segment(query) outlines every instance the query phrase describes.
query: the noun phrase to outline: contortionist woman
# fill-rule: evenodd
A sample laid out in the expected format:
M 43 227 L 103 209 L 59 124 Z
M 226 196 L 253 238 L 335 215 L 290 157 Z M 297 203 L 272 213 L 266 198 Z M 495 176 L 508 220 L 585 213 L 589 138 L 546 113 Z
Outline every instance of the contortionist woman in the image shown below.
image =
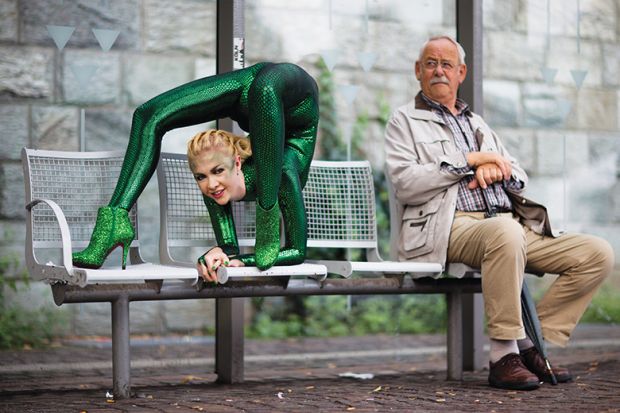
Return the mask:
M 73 265 L 90 268 L 99 268 L 109 253 L 119 245 L 123 248 L 122 266 L 125 266 L 129 246 L 135 234 L 128 213 L 156 169 L 163 135 L 169 130 L 227 117 L 237 121 L 241 128 L 250 133 L 253 156 L 243 162 L 240 154 L 229 154 L 227 165 L 220 149 L 219 156 L 198 153 L 194 160 L 195 176 L 201 189 L 213 220 L 219 247 L 200 258 L 199 262 L 211 261 L 206 279 L 214 280 L 213 266 L 223 264 L 239 252 L 230 209 L 230 200 L 255 199 L 257 230 L 254 256 L 239 256 L 233 265 L 255 265 L 263 270 L 277 264 L 288 265 L 303 262 L 306 249 L 306 216 L 301 192 L 306 182 L 315 146 L 318 122 L 318 91 L 315 81 L 301 68 L 292 64 L 259 63 L 247 68 L 194 81 L 166 92 L 141 105 L 134 113 L 129 143 L 117 185 L 108 206 L 99 208 L 96 224 L 89 245 L 85 250 L 73 254 Z M 239 171 L 245 191 L 235 185 L 216 187 L 211 191 L 207 184 L 201 184 L 201 179 L 210 178 L 215 171 L 201 169 L 206 163 L 195 161 L 202 157 L 209 159 L 221 159 L 226 174 Z M 280 209 L 283 213 L 288 242 L 280 251 L 279 221 Z M 221 252 L 215 263 L 210 259 Z

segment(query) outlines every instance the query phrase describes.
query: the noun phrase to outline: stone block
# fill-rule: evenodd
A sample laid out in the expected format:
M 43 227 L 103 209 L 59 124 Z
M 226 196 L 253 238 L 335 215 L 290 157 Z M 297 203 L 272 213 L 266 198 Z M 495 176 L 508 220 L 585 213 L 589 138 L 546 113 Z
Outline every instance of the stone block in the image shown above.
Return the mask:
M 92 29 L 118 30 L 120 32 L 112 47 L 112 50 L 140 49 L 140 9 L 142 2 L 138 0 L 104 0 L 100 1 L 88 0 L 76 0 L 72 1 L 58 0 L 28 0 L 19 3 L 20 27 L 20 40 L 27 44 L 44 45 L 56 49 L 56 46 L 47 29 L 47 25 L 68 26 L 76 28 L 65 46 L 68 48 L 92 48 L 101 49 Z
M 617 130 L 618 126 L 618 106 L 617 91 L 611 90 L 604 90 L 584 89 L 579 92 L 577 102 L 577 116 L 578 126 L 583 129 L 592 130 Z
M 5 219 L 25 219 L 26 213 L 24 208 L 25 204 L 25 193 L 23 175 L 21 164 L 4 162 L 0 164 L 0 218 Z
M 520 111 L 521 107 L 521 93 L 518 83 L 498 80 L 485 80 L 483 84 L 484 104 L 484 111 L 485 119 L 491 126 L 496 127 L 517 126 L 520 122 L 521 115 Z
M 543 65 L 545 61 L 544 46 L 544 39 L 537 37 L 530 39 L 524 34 L 512 32 L 494 32 L 488 31 L 484 33 L 484 73 L 486 77 L 496 79 L 529 81 L 542 79 L 540 69 Z
M 2 125 L 3 132 L 0 136 L 0 144 L 2 151 L 0 155 L 0 159 L 21 160 L 21 148 L 29 146 L 28 135 L 28 123 L 29 111 L 27 106 L 23 105 L 14 105 L 2 104 L 0 107 L 0 125 Z
M 602 82 L 603 86 L 613 86 L 617 87 L 620 86 L 620 44 L 616 43 L 612 44 L 607 43 L 603 44 L 602 61 Z
M 610 197 L 611 211 L 612 221 L 620 224 L 620 179 L 617 179 L 615 184 L 613 186 L 610 191 Z M 617 256 L 620 249 L 615 251 Z
M 579 2 L 580 8 L 580 33 L 581 37 L 598 39 L 606 41 L 617 41 L 618 20 L 620 16 L 618 12 L 618 4 L 617 0 L 598 0 L 594 1 Z M 562 8 L 566 7 L 565 1 L 558 1 Z
M 578 6 L 579 4 L 579 34 L 581 38 L 596 39 L 608 41 L 616 39 L 617 16 L 615 0 L 600 0 L 583 2 L 570 2 L 559 0 L 550 0 L 550 6 L 549 33 L 554 37 L 570 37 L 574 39 L 577 37 Z M 544 38 L 547 34 L 547 12 L 545 4 L 533 1 L 519 1 L 516 9 L 517 15 L 515 28 L 519 31 L 526 32 L 532 40 L 537 37 Z
M 125 79 L 124 90 L 128 100 L 131 105 L 139 105 L 159 94 L 188 82 L 194 79 L 194 63 L 193 59 L 186 57 L 176 57 L 143 55 L 145 56 L 133 56 L 124 62 L 124 67 Z
M 558 130 L 537 130 L 536 135 L 537 171 L 539 175 L 567 176 L 571 171 L 580 170 L 588 166 L 589 146 L 588 138 L 586 133 L 580 133 Z
M 514 27 L 518 15 L 519 9 L 518 3 L 513 0 L 485 0 L 483 3 L 483 15 L 485 30 L 502 30 L 504 31 L 509 30 Z
M 548 128 L 576 125 L 575 107 L 574 90 L 549 85 L 542 83 L 526 83 L 521 87 L 523 106 L 523 125 L 533 127 L 543 127 Z
M 169 332 L 186 333 L 193 331 L 200 330 L 206 327 L 214 328 L 215 324 L 215 300 L 167 300 L 162 302 L 162 310 L 165 326 L 165 330 Z
M 41 48 L 27 47 L 0 46 L 0 87 L 0 100 L 6 101 L 6 100 L 14 97 L 19 98 L 27 98 L 51 100 L 53 96 L 53 51 Z
M 0 249 L 2 258 L 7 264 L 2 274 L 3 277 L 20 278 L 28 274 L 24 259 L 25 231 L 25 222 L 22 220 L 14 219 L 12 220 L 0 220 Z
M 195 78 L 197 79 L 209 76 L 216 74 L 216 60 L 213 58 L 197 58 L 194 64 L 194 68 Z
M 79 112 L 77 108 L 56 106 L 36 106 L 32 108 L 32 142 L 34 147 L 38 149 L 61 150 L 78 150 L 79 146 L 79 139 L 78 135 L 79 125 Z
M 49 309 L 51 310 L 57 307 L 54 302 L 50 285 L 40 282 L 32 282 L 27 284 L 22 281 L 16 282 L 16 290 L 11 290 L 12 293 L 6 295 L 6 305 L 9 307 L 16 307 L 30 310 Z
M 144 3 L 144 48 L 150 52 L 160 52 L 177 51 L 199 55 L 216 56 L 216 2 L 212 0 L 207 1 L 201 0 L 184 0 L 171 2 L 166 0 L 150 0 Z
M 582 40 L 579 48 L 574 38 L 554 38 L 550 49 L 545 55 L 545 67 L 553 68 L 558 70 L 554 80 L 553 84 L 561 85 L 575 89 L 591 86 L 600 86 L 602 82 L 603 63 L 603 57 L 599 43 L 586 40 Z M 585 77 L 581 85 L 577 83 L 571 71 L 585 71 Z
M 525 169 L 528 174 L 536 173 L 536 149 L 534 132 L 532 129 L 520 128 L 497 128 L 495 130 L 505 147 L 512 156 L 517 159 L 520 165 Z
M 5 0 L 0 3 L 0 41 L 17 42 L 18 38 L 18 13 L 17 0 Z
M 83 336 L 92 335 L 111 336 L 111 304 L 106 302 L 96 303 L 81 303 L 72 305 L 73 309 L 73 321 L 74 325 L 73 330 L 74 334 Z M 131 318 L 131 308 L 130 310 L 130 320 Z
M 160 314 L 162 305 L 162 301 L 139 301 L 130 303 L 130 332 L 138 334 L 160 334 L 164 332 L 162 319 Z
M 132 113 L 127 110 L 88 108 L 85 111 L 85 150 L 92 151 L 126 150 L 129 139 Z
M 382 20 L 391 20 L 400 22 L 403 26 L 434 27 L 439 27 L 443 25 L 449 25 L 450 21 L 445 21 L 446 15 L 454 3 L 451 1 L 435 1 L 431 2 L 423 0 L 398 0 L 387 2 L 369 2 L 369 10 L 373 19 Z M 342 13 L 346 15 L 353 7 L 356 2 L 360 8 L 358 13 L 365 14 L 365 6 L 364 2 L 349 1 L 348 4 L 341 4 L 340 9 Z M 334 2 L 335 5 L 341 2 Z
M 118 53 L 114 52 L 103 53 L 99 51 L 81 50 L 67 50 L 63 62 L 63 86 L 64 98 L 67 103 L 87 104 L 119 103 L 120 79 L 120 57 Z
M 566 218 L 567 208 L 567 195 L 565 181 L 564 177 L 560 176 L 538 176 L 530 176 L 529 183 L 525 193 L 526 197 L 544 205 L 547 209 L 551 222 L 552 228 L 557 229 L 567 229 L 568 222 Z
M 611 159 L 615 167 L 615 169 L 612 174 L 614 176 L 620 173 L 620 132 L 590 132 L 588 138 L 590 143 L 589 150 L 589 158 L 591 163 L 596 164 L 602 162 L 607 162 Z

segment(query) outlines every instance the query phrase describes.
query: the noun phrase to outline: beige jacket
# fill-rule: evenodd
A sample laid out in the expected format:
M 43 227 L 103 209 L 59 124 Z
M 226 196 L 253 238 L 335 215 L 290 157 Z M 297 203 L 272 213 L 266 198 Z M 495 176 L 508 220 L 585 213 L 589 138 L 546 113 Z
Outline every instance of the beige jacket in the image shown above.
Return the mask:
M 387 173 L 403 211 L 398 252 L 399 260 L 440 262 L 445 265 L 450 233 L 456 207 L 458 182 L 462 177 L 440 167 L 445 164 L 460 168 L 468 165 L 463 152 L 457 149 L 450 129 L 425 103 L 418 94 L 415 100 L 397 109 L 392 115 L 386 127 L 385 142 Z M 479 115 L 471 113 L 470 122 L 481 151 L 496 152 L 511 160 L 513 178 L 527 184 L 527 175 L 518 163 L 507 151 L 497 136 Z M 521 222 L 539 233 L 552 234 L 545 208 L 514 193 L 509 192 L 515 213 L 520 216 Z

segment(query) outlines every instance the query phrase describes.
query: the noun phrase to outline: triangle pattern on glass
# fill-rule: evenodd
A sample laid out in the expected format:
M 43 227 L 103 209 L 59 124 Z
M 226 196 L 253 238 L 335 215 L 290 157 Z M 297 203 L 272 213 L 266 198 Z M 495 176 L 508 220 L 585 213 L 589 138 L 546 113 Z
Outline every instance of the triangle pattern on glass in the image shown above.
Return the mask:
M 74 31 L 76 27 L 67 26 L 63 26 L 47 25 L 46 27 L 50 35 L 54 41 L 56 45 L 59 50 L 63 50 L 63 49 Z
M 103 51 L 109 51 L 119 35 L 120 31 L 116 30 L 98 29 L 92 29 L 93 34 L 94 34 L 98 41 L 100 46 Z
M 373 52 L 362 52 L 358 53 L 358 59 L 361 65 L 365 72 L 369 72 L 372 68 L 377 59 L 377 54 Z
M 340 57 L 339 55 L 339 51 L 335 49 L 325 49 L 320 52 L 321 55 L 323 60 L 329 71 L 332 71 L 336 64 L 337 64 Z
M 344 98 L 347 103 L 347 104 L 351 104 L 355 98 L 357 94 L 358 90 L 358 86 L 354 85 L 350 85 L 342 84 L 343 85 L 338 85 L 337 88 L 339 92 Z
M 574 70 L 570 70 L 571 74 L 577 88 L 577 89 L 581 88 L 582 85 L 588 72 L 587 70 L 572 69 Z
M 543 67 L 542 69 L 541 67 L 541 73 L 544 80 L 547 84 L 552 84 L 558 71 L 558 69 L 551 68 L 547 67 Z
M 98 69 L 97 65 L 85 64 L 73 64 L 69 66 L 71 70 L 78 82 L 81 87 L 87 87 Z

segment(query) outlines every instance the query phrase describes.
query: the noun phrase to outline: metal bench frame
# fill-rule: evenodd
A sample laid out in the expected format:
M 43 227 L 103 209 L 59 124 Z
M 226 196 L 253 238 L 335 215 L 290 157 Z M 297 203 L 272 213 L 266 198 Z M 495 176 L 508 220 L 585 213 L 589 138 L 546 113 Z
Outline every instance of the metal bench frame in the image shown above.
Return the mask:
M 243 381 L 243 297 L 264 296 L 442 293 L 448 296 L 449 317 L 448 348 L 448 379 L 461 379 L 463 364 L 463 330 L 461 326 L 459 301 L 462 294 L 480 292 L 479 281 L 474 279 L 439 278 L 442 266 L 436 263 L 408 266 L 395 262 L 380 261 L 377 244 L 372 173 L 368 162 L 314 162 L 304 195 L 308 213 L 309 247 L 365 248 L 369 262 L 321 261 L 288 267 L 273 267 L 273 273 L 262 273 L 253 268 L 223 268 L 218 271 L 219 280 L 226 283 L 213 288 L 202 286 L 193 264 L 176 259 L 171 252 L 174 247 L 197 246 L 212 247 L 216 241 L 208 233 L 210 225 L 207 213 L 183 155 L 162 154 L 158 169 L 161 217 L 160 264 L 145 263 L 140 256 L 138 237 L 132 244 L 128 269 L 106 268 L 98 270 L 85 270 L 71 266 L 71 250 L 85 246 L 93 226 L 98 206 L 107 204 L 122 162 L 122 152 L 77 152 L 43 151 L 24 149 L 22 153 L 28 214 L 27 221 L 26 260 L 32 278 L 51 283 L 55 304 L 97 302 L 110 302 L 112 311 L 113 375 L 113 392 L 116 398 L 130 397 L 131 392 L 129 330 L 129 303 L 133 301 L 209 298 L 216 298 L 216 372 L 220 382 L 233 383 Z M 176 163 L 176 171 L 190 180 L 178 188 L 186 196 L 181 201 L 190 214 L 182 219 L 188 219 L 193 229 L 197 218 L 208 232 L 190 235 L 175 235 L 175 220 L 171 195 L 174 188 L 166 163 Z M 240 246 L 251 247 L 254 237 L 252 232 L 253 220 L 246 217 L 253 208 L 241 205 L 241 213 L 236 218 L 238 224 L 246 224 L 251 229 L 238 228 Z M 61 263 L 39 263 L 36 252 L 41 248 L 54 248 L 61 252 Z M 338 217 L 332 227 L 344 226 L 346 230 L 336 234 L 326 234 L 324 213 L 326 208 L 334 211 Z M 332 272 L 347 277 L 354 271 L 370 272 L 388 277 L 351 278 L 323 278 L 328 269 Z M 321 181 L 318 176 L 326 171 L 342 178 L 336 185 L 333 177 Z M 46 169 L 36 170 L 41 163 L 55 171 L 52 180 L 44 177 Z M 314 204 L 325 192 L 334 196 L 328 200 Z M 112 170 L 100 177 L 99 170 Z M 42 237 L 40 227 L 45 227 L 47 232 Z M 336 186 L 326 192 L 329 182 Z M 93 193 L 99 197 L 86 202 Z M 353 212 L 357 219 L 346 220 Z M 355 229 L 358 224 L 364 226 L 365 230 Z M 135 219 L 136 234 L 140 233 Z M 188 202 L 196 206 L 187 209 Z M 294 277 L 296 271 L 304 277 Z

